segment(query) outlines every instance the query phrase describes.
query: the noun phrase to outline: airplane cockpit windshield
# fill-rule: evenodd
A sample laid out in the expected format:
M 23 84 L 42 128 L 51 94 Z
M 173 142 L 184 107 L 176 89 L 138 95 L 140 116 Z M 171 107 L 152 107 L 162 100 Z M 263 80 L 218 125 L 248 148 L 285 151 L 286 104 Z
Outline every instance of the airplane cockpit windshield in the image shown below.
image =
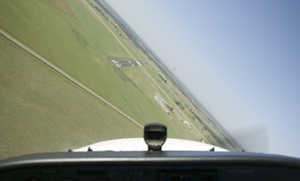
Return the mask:
M 143 136 L 145 125 L 155 122 L 167 127 L 167 140 L 158 140 L 180 151 L 182 144 L 175 139 L 196 142 L 203 145 L 210 145 L 203 151 L 216 151 L 270 153 L 296 157 L 300 157 L 298 139 L 299 135 L 300 81 L 300 50 L 300 20 L 299 2 L 295 0 L 279 1 L 199 1 L 143 0 L 139 1 L 93 0 L 0 0 L 0 160 L 33 153 L 62 152 L 85 149 L 94 144 L 103 144 L 110 140 L 137 139 Z M 161 133 L 151 132 L 150 138 L 161 137 Z M 166 130 L 162 128 L 150 128 L 156 131 Z M 152 149 L 157 150 L 156 141 Z

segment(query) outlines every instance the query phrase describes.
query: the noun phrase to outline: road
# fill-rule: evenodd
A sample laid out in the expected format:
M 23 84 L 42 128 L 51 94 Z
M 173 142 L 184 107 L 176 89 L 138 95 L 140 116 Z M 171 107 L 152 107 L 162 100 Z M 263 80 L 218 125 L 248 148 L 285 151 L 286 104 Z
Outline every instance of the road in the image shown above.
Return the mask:
M 119 113 L 132 122 L 138 126 L 143 129 L 144 127 L 135 120 L 108 101 L 96 93 L 67 73 L 58 67 L 42 56 L 24 44 L 14 37 L 8 33 L 1 29 L 0 30 L 0 34 L 7 38 L 8 39 L 13 42 L 21 48 L 23 49 L 41 61 L 59 73 L 87 92 L 106 104 Z
M 99 13 L 95 11 L 88 2 L 89 1 L 79 1 L 87 7 L 88 7 L 98 20 L 100 20 L 109 31 L 115 38 L 126 51 L 137 63 L 138 61 L 136 58 L 123 43 L 119 38 L 110 28 L 104 21 L 101 17 Z M 140 66 L 142 70 L 152 81 L 164 95 L 168 98 L 169 102 L 174 106 L 172 107 L 177 107 L 177 106 L 174 102 L 160 86 L 148 72 L 141 66 Z M 183 119 L 189 122 L 190 124 L 199 135 L 201 135 L 202 139 L 207 143 L 207 141 L 205 137 L 203 135 L 188 118 L 180 109 L 177 109 L 180 114 L 180 120 Z

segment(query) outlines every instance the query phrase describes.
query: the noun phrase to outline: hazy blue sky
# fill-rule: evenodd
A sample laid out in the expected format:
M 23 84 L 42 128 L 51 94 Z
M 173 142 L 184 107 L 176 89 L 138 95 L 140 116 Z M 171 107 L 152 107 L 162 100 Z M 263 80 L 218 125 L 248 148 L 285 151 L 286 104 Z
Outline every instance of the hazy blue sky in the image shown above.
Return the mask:
M 168 67 L 180 78 L 206 108 L 232 135 L 241 140 L 248 140 L 250 134 L 253 138 L 252 142 L 260 151 L 261 140 L 269 139 L 269 152 L 291 155 L 300 157 L 300 119 L 300 27 L 300 1 L 278 0 L 244 0 L 230 0 L 226 1 L 210 0 L 205 1 L 197 0 L 128 0 L 124 1 L 116 0 L 107 0 L 111 5 L 148 44 Z

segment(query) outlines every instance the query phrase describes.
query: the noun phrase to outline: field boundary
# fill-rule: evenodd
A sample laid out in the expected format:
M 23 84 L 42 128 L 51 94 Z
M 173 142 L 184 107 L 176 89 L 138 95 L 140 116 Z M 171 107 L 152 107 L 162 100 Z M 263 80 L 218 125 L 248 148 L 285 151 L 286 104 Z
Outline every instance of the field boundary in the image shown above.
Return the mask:
M 39 54 L 27 46 L 11 35 L 0 28 L 0 34 L 4 36 L 6 38 L 11 41 L 24 50 L 38 59 L 53 69 L 57 72 L 62 75 L 69 80 L 90 94 L 95 97 L 102 102 L 103 102 L 119 113 L 142 129 L 144 128 L 143 125 L 142 125 L 125 113 L 118 108 L 114 105 L 102 97 L 86 86 L 61 69 Z

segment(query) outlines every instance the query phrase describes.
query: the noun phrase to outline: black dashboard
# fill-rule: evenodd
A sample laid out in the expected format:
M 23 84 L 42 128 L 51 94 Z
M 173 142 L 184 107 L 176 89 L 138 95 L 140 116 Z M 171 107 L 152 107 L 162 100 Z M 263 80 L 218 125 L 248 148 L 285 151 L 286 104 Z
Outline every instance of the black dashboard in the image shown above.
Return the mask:
M 135 152 L 118 152 L 107 151 L 103 152 L 74 152 L 44 153 L 28 155 L 7 159 L 0 162 L 0 181 L 10 180 L 41 181 L 55 180 L 60 181 L 94 181 L 127 180 L 136 181 L 143 180 L 179 181 L 190 180 L 205 180 L 209 181 L 226 180 L 300 180 L 300 159 L 296 158 L 277 155 L 264 154 L 241 152 L 195 152 L 183 151 Z

